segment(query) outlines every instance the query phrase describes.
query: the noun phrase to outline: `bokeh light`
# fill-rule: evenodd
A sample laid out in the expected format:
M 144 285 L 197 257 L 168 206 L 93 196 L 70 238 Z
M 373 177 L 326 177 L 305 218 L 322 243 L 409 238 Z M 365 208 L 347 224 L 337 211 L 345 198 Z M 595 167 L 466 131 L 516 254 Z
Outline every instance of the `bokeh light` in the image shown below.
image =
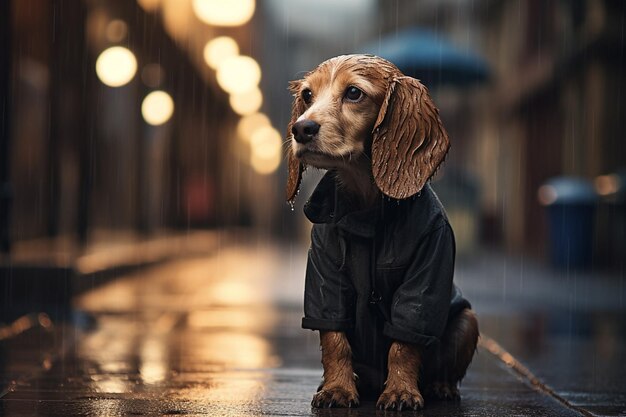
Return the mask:
M 616 193 L 621 187 L 621 182 L 619 177 L 614 174 L 609 175 L 601 175 L 596 177 L 594 181 L 594 185 L 597 193 L 601 196 L 608 196 Z
M 106 37 L 108 41 L 112 43 L 116 43 L 120 42 L 125 39 L 128 33 L 128 26 L 124 20 L 116 19 L 109 22 L 106 28 Z
M 163 22 L 166 30 L 173 38 L 179 42 L 185 42 L 190 36 L 193 37 L 191 33 L 193 30 L 193 13 L 191 5 L 188 1 L 174 0 L 161 0 L 161 13 Z
M 538 200 L 542 205 L 547 206 L 553 204 L 558 199 L 558 194 L 556 190 L 553 186 L 549 185 L 542 185 L 538 190 L 537 194 Z
M 239 55 L 224 60 L 218 68 L 217 73 L 217 79 L 218 83 L 223 90 L 231 94 L 243 93 L 252 89 L 257 86 L 261 78 L 261 70 L 257 62 L 251 57 Z
M 156 11 L 159 7 L 161 2 L 160 0 L 137 0 L 138 4 L 146 11 L 148 12 L 152 12 Z
M 231 94 L 229 100 L 232 109 L 239 115 L 247 115 L 255 113 L 260 109 L 263 102 L 263 97 L 262 93 L 258 87 L 254 87 L 253 89 L 242 93 Z
M 193 0 L 193 9 L 197 17 L 202 21 L 208 24 L 218 26 L 239 26 L 248 22 L 254 14 L 255 8 L 255 0 Z
M 276 154 L 267 156 L 268 157 L 258 155 L 253 153 L 251 156 L 250 162 L 253 169 L 258 173 L 263 175 L 267 175 L 272 173 L 276 171 L 280 165 L 281 159 L 280 154 Z
M 137 69 L 137 61 L 134 55 L 129 49 L 120 46 L 116 46 L 107 49 L 102 52 L 97 59 L 96 64 L 96 72 L 100 80 L 106 85 L 112 87 L 119 87 L 125 85 L 130 82 L 136 73 Z
M 255 114 L 246 115 L 240 119 L 237 125 L 237 134 L 240 139 L 245 142 L 249 142 L 251 137 L 256 130 L 262 127 L 267 126 L 271 126 L 271 122 L 267 115 L 263 113 L 253 113 Z
M 174 104 L 173 100 L 169 94 L 163 91 L 154 91 L 147 95 L 143 101 L 141 111 L 142 109 L 142 115 L 144 119 L 148 124 L 156 126 L 166 123 L 172 116 L 174 109 Z
M 255 131 L 250 138 L 250 142 L 252 147 L 253 153 L 266 157 L 272 155 L 277 152 L 280 153 L 282 140 L 279 132 L 274 128 L 270 126 L 263 126 Z
M 203 55 L 204 59 L 208 66 L 216 70 L 225 59 L 239 55 L 239 48 L 237 43 L 233 38 L 226 36 L 220 36 L 209 41 L 205 46 Z
M 257 173 L 265 175 L 272 173 L 279 167 L 281 159 L 282 141 L 281 135 L 277 130 L 270 126 L 264 126 L 255 130 L 250 139 L 251 151 L 250 162 L 252 167 Z

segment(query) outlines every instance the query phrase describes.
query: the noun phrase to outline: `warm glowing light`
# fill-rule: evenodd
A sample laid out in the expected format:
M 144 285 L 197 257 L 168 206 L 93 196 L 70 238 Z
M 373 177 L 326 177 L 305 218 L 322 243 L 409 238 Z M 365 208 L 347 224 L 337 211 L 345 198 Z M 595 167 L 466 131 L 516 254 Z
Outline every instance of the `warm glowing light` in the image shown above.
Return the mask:
M 192 24 L 194 22 L 192 8 L 190 2 L 178 0 L 161 0 L 161 13 L 164 26 L 167 32 L 176 40 L 180 42 L 184 42 L 190 37 L 190 33 L 193 27 Z
M 137 62 L 133 53 L 125 47 L 116 46 L 107 49 L 100 54 L 96 62 L 96 73 L 101 81 L 108 86 L 113 87 L 120 87 L 130 82 L 134 76 L 137 70 Z
M 190 364 L 195 363 L 220 364 L 227 369 L 237 368 L 242 369 L 256 369 L 274 366 L 278 363 L 278 359 L 272 353 L 272 348 L 267 340 L 256 334 L 243 331 L 223 330 L 214 329 L 216 331 L 204 332 L 187 332 L 182 336 L 180 354 Z M 217 389 L 221 382 L 210 390 Z M 242 382 L 238 379 L 237 383 Z
M 556 190 L 553 186 L 547 185 L 542 185 L 538 190 L 538 199 L 541 204 L 545 206 L 553 204 L 557 199 L 558 195 Z
M 140 347 L 140 357 L 139 372 L 143 381 L 147 384 L 155 384 L 165 380 L 168 372 L 167 361 L 166 339 L 153 336 L 147 336 L 143 341 Z
M 246 309 L 227 307 L 221 308 L 212 308 L 209 310 L 198 310 L 190 311 L 187 317 L 187 324 L 193 328 L 211 328 L 211 329 L 228 327 L 229 329 L 233 329 L 257 331 L 262 328 L 274 325 L 278 318 L 271 309 Z M 259 302 L 256 292 L 252 302 Z
M 594 183 L 597 193 L 602 196 L 608 196 L 613 194 L 617 192 L 621 186 L 619 177 L 614 174 L 610 175 L 602 175 L 595 178 Z
M 120 42 L 126 37 L 128 32 L 128 28 L 127 24 L 123 21 L 118 19 L 115 19 L 108 23 L 106 30 L 106 37 L 109 42 L 115 43 Z
M 239 121 L 237 127 L 237 134 L 242 141 L 249 142 L 252 135 L 256 130 L 262 127 L 272 125 L 269 119 L 264 113 L 255 113 L 242 117 Z
M 253 15 L 255 10 L 255 0 L 193 0 L 193 9 L 197 17 L 202 21 L 208 24 L 219 26 L 237 26 L 242 25 L 249 21 Z
M 257 86 L 261 78 L 261 70 L 257 62 L 251 57 L 238 55 L 224 60 L 217 70 L 217 81 L 221 88 L 230 94 L 243 93 L 252 89 Z
M 160 0 L 137 0 L 138 3 L 144 10 L 148 12 L 152 12 L 157 10 L 160 4 Z
M 279 132 L 271 126 L 264 126 L 254 131 L 250 138 L 251 152 L 250 162 L 253 168 L 257 173 L 265 175 L 272 173 L 279 167 L 281 159 L 282 140 Z
M 230 281 L 223 281 L 215 284 L 212 289 L 214 299 L 217 304 L 232 305 L 243 305 L 253 303 L 256 297 L 255 291 L 248 285 L 244 282 Z
M 272 173 L 276 171 L 280 165 L 281 159 L 280 154 L 275 154 L 268 157 L 264 157 L 253 153 L 250 158 L 250 163 L 254 170 L 258 173 L 262 175 L 267 175 Z
M 270 126 L 265 126 L 255 130 L 250 139 L 253 152 L 260 156 L 267 157 L 281 152 L 281 144 L 282 143 L 280 134 L 277 130 Z
M 237 43 L 233 38 L 226 36 L 221 36 L 211 40 L 205 45 L 203 55 L 204 59 L 208 66 L 216 70 L 224 60 L 239 55 L 239 47 Z
M 229 101 L 232 108 L 236 113 L 243 116 L 255 113 L 259 110 L 263 102 L 263 96 L 259 88 L 256 87 L 251 90 L 243 93 L 238 93 L 230 95 Z
M 129 391 L 130 384 L 123 376 L 115 375 L 108 378 L 97 379 L 90 383 L 93 387 L 94 391 L 97 392 L 111 394 L 121 394 Z
M 170 95 L 163 91 L 154 91 L 146 96 L 142 104 L 142 116 L 147 123 L 151 125 L 160 125 L 166 123 L 172 116 L 174 109 L 174 103 Z

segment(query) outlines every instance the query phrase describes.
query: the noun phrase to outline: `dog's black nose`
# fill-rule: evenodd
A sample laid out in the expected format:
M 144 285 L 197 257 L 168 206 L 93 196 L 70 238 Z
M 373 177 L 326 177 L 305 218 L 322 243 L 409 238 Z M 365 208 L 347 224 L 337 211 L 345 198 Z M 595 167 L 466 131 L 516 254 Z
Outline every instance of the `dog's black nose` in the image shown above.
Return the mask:
M 314 121 L 309 119 L 305 119 L 299 121 L 294 124 L 291 130 L 294 137 L 297 142 L 304 144 L 309 142 L 316 136 L 320 129 L 320 125 Z

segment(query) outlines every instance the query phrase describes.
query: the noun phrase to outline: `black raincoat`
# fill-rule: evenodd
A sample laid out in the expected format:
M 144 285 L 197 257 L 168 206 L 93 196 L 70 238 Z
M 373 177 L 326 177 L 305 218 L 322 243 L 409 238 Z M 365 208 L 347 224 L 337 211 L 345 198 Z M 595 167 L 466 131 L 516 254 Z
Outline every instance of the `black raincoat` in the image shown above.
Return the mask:
M 358 377 L 359 391 L 375 394 L 381 391 L 386 377 L 387 353 L 392 341 L 396 340 L 421 346 L 426 355 L 438 344 L 449 318 L 470 305 L 453 283 L 455 248 L 454 236 L 441 204 L 428 184 L 417 196 L 402 201 L 383 199 L 377 207 L 365 210 L 356 210 L 347 196 L 337 187 L 334 172 L 327 172 L 304 207 L 305 214 L 313 224 L 306 275 L 303 329 L 345 331 L 352 349 L 354 370 Z

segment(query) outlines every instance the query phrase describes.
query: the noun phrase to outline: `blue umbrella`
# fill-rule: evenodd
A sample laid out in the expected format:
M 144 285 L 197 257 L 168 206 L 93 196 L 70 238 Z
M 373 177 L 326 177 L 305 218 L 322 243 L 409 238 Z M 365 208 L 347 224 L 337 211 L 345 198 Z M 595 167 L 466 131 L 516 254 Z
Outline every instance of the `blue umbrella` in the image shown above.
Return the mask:
M 466 86 L 486 82 L 490 76 L 490 68 L 483 58 L 471 51 L 460 49 L 428 30 L 412 28 L 382 38 L 363 47 L 360 52 L 378 55 L 394 63 L 405 74 L 419 79 L 429 87 L 444 85 Z

